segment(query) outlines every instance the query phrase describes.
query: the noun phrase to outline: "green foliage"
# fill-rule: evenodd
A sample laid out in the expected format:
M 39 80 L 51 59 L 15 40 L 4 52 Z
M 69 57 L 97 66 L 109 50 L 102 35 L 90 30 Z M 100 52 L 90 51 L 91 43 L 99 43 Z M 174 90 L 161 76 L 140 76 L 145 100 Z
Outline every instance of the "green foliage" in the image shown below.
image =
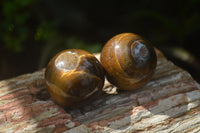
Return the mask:
M 23 9 L 32 4 L 32 0 L 17 0 L 9 1 L 5 0 L 1 2 L 2 6 L 2 14 L 1 14 L 3 17 L 4 18 L 0 26 L 1 30 L 2 29 L 0 33 L 4 46 L 11 50 L 12 50 L 15 52 L 19 52 L 23 50 L 23 43 L 27 38 L 28 31 L 27 22 L 30 16 L 30 13 L 28 12 L 23 12 Z
M 182 22 L 181 24 L 174 19 L 170 18 L 166 16 L 161 13 L 155 11 L 149 10 L 140 10 L 138 11 L 133 13 L 133 17 L 137 19 L 144 18 L 150 18 L 156 21 L 157 21 L 157 23 L 161 24 L 162 28 L 163 31 L 165 28 L 169 30 L 167 31 L 171 31 L 168 33 L 171 34 L 176 38 L 178 42 L 182 43 L 184 38 L 183 37 L 184 32 L 183 34 L 182 30 Z M 166 33 L 165 36 L 168 36 Z
M 7 1 L 9 0 L 4 0 L 0 2 L 2 9 L 0 13 L 0 14 L 3 18 L 3 19 L 0 25 L 1 30 L 0 32 L 1 40 L 0 40 L 4 46 L 5 47 L 14 52 L 23 52 L 26 47 L 30 47 L 32 45 L 38 44 L 38 49 L 44 49 L 48 47 L 54 47 L 55 44 L 52 44 L 52 42 L 56 42 L 56 45 L 63 48 L 79 48 L 87 50 L 91 52 L 95 52 L 100 51 L 100 46 L 99 44 L 89 45 L 76 37 L 71 37 L 67 38 L 65 34 L 62 34 L 59 30 L 59 25 L 61 20 L 62 22 L 62 18 L 59 19 L 49 20 L 48 16 L 49 12 L 46 10 L 40 10 L 44 8 L 39 5 L 43 2 L 42 1 L 22 0 L 15 0 Z M 40 9 L 37 13 L 35 8 L 39 8 Z M 58 39 L 63 40 L 60 42 Z M 57 43 L 59 42 L 61 43 L 59 44 Z M 50 45 L 52 46 L 47 46 Z
M 14 52 L 23 52 L 28 47 L 36 46 L 40 49 L 46 49 L 52 50 L 70 48 L 79 48 L 87 50 L 91 52 L 100 52 L 101 44 L 93 42 L 88 44 L 88 42 L 80 39 L 80 35 L 83 39 L 85 34 L 91 34 L 88 32 L 96 33 L 97 38 L 101 38 L 100 43 L 105 34 L 108 36 L 127 31 L 138 33 L 143 33 L 147 35 L 152 34 L 150 37 L 153 42 L 161 43 L 170 40 L 174 41 L 179 44 L 184 44 L 185 39 L 190 35 L 200 29 L 200 18 L 199 14 L 196 10 L 192 11 L 194 7 L 198 7 L 199 0 L 195 0 L 185 1 L 179 0 L 175 2 L 165 1 L 160 2 L 159 0 L 152 1 L 142 0 L 134 3 L 134 9 L 129 3 L 118 1 L 115 4 L 121 7 L 119 8 L 116 6 L 111 8 L 109 5 L 114 3 L 110 2 L 101 12 L 103 3 L 93 6 L 93 2 L 89 0 L 88 3 L 82 2 L 84 6 L 78 5 L 78 2 L 68 1 L 61 1 L 57 2 L 50 0 L 43 1 L 39 0 L 2 0 L 0 3 L 1 10 L 0 17 L 3 18 L 0 23 L 0 44 Z M 170 11 L 172 6 L 174 9 Z M 89 42 L 92 40 L 87 38 Z M 45 50 L 38 50 L 42 52 Z
M 161 42 L 164 42 L 172 38 L 173 38 L 173 42 L 174 41 L 180 45 L 183 45 L 185 40 L 188 36 L 189 35 L 196 31 L 200 30 L 200 19 L 199 12 L 195 11 L 191 12 L 195 5 L 196 7 L 200 2 L 199 0 L 194 0 L 188 1 L 178 0 L 176 4 L 177 5 L 178 5 L 176 9 L 174 10 L 169 8 L 169 10 L 164 9 L 154 10 L 156 9 L 149 9 L 141 8 L 131 14 L 132 18 L 137 21 L 142 21 L 140 20 L 151 22 L 156 22 L 157 27 L 156 28 L 155 27 L 153 32 L 157 31 L 160 35 L 157 35 L 155 40 L 162 39 Z M 171 9 L 173 13 L 173 15 L 169 16 L 169 13 Z M 171 6 L 170 0 L 168 5 L 166 2 L 166 6 Z M 162 28 L 158 28 L 158 24 L 160 27 Z M 161 11 L 165 10 L 165 12 Z M 138 26 L 140 25 L 138 22 Z
M 51 24 L 51 22 L 47 23 L 45 20 L 43 23 L 38 26 L 35 32 L 34 36 L 34 40 L 40 42 L 38 41 L 42 41 L 47 42 L 47 41 L 52 39 L 57 35 L 56 30 L 57 29 L 53 28 L 57 26 L 52 22 Z
M 66 39 L 65 43 L 65 47 L 78 49 L 82 49 L 92 53 L 96 53 L 101 51 L 101 45 L 100 43 L 96 43 L 88 45 L 89 44 L 81 40 L 76 37 L 70 37 Z

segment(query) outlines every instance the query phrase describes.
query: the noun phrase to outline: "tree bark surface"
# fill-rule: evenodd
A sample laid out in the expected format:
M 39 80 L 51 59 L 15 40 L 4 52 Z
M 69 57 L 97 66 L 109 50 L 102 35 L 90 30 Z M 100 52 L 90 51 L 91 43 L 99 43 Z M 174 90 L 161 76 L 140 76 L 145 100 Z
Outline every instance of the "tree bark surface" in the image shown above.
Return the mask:
M 178 67 L 166 59 L 160 51 L 156 49 L 157 57 L 158 59 L 156 71 L 152 79 L 143 88 L 133 91 L 121 91 L 117 92 L 117 88 L 106 81 L 103 90 L 108 94 L 103 94 L 93 100 L 89 104 L 73 109 L 65 110 L 54 102 L 46 91 L 44 81 L 44 69 L 33 73 L 19 76 L 11 79 L 0 81 L 0 133 L 6 133 L 13 132 L 17 133 L 32 132 L 47 132 L 51 133 L 54 132 L 58 133 L 63 132 L 68 133 L 72 132 L 74 133 L 109 132 L 117 133 L 148 132 L 200 132 L 200 85 L 191 77 L 189 73 Z M 94 55 L 99 58 L 99 53 Z

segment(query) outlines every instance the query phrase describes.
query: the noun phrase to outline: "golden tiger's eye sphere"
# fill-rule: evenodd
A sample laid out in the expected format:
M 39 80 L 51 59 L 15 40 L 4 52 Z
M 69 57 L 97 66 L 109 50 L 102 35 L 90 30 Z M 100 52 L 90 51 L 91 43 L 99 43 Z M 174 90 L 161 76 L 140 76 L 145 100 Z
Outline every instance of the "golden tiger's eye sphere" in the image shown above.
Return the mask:
M 106 76 L 109 82 L 116 86 L 120 89 L 125 90 L 132 90 L 140 88 L 146 84 L 151 78 L 155 70 L 157 62 L 157 58 L 153 47 L 146 41 L 141 37 L 135 34 L 131 33 L 123 33 L 118 35 L 117 35 L 110 39 L 105 45 L 101 53 L 101 61 L 102 65 L 106 71 Z
M 103 68 L 100 63 L 96 58 L 96 57 L 91 54 L 90 53 L 83 50 L 77 49 L 69 49 L 61 52 L 51 59 L 46 68 L 45 75 L 45 79 L 46 87 L 48 91 L 55 101 L 62 106 L 67 108 L 68 107 L 72 107 L 77 105 L 89 98 L 93 95 L 98 93 L 102 88 L 104 84 L 104 78 L 105 73 Z

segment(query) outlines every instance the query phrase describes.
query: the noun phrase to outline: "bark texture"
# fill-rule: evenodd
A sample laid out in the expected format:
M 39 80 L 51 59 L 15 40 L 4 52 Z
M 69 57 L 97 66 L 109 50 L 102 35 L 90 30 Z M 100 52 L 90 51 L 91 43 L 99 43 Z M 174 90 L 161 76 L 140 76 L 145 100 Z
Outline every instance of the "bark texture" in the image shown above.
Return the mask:
M 33 73 L 19 76 L 11 79 L 0 81 L 0 132 L 3 133 L 13 132 L 17 133 L 32 132 L 50 132 L 48 133 L 57 132 L 55 133 L 63 132 L 67 133 L 74 132 L 72 133 L 107 132 L 119 133 L 126 132 L 130 133 L 135 132 L 200 132 L 200 86 L 197 82 L 193 80 L 189 73 L 178 67 L 166 59 L 160 51 L 156 50 L 158 59 L 156 71 L 151 81 L 146 84 L 143 88 L 135 91 L 123 91 L 117 92 L 117 88 L 106 81 L 104 87 L 104 91 L 108 94 L 103 94 L 92 101 L 88 104 L 78 108 L 65 111 L 53 101 L 45 89 L 44 80 L 44 69 Z M 99 54 L 95 55 L 99 58 Z

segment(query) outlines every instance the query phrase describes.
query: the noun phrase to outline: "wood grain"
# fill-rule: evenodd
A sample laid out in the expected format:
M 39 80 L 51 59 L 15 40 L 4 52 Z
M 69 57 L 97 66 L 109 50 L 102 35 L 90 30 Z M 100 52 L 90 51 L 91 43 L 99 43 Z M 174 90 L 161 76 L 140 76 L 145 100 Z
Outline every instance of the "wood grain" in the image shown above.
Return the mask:
M 158 61 L 156 71 L 151 81 L 139 90 L 133 91 L 117 91 L 117 88 L 106 81 L 104 87 L 105 94 L 103 94 L 84 106 L 74 109 L 64 110 L 53 101 L 45 89 L 44 80 L 44 69 L 33 73 L 19 76 L 11 79 L 0 81 L 0 133 L 15 132 L 15 133 L 34 132 L 63 132 L 67 133 L 74 132 L 76 133 L 81 132 L 112 132 L 117 133 L 130 132 L 200 132 L 200 85 L 191 77 L 189 73 L 178 67 L 171 62 L 167 60 L 159 50 L 156 50 Z M 94 55 L 99 59 L 99 53 Z

